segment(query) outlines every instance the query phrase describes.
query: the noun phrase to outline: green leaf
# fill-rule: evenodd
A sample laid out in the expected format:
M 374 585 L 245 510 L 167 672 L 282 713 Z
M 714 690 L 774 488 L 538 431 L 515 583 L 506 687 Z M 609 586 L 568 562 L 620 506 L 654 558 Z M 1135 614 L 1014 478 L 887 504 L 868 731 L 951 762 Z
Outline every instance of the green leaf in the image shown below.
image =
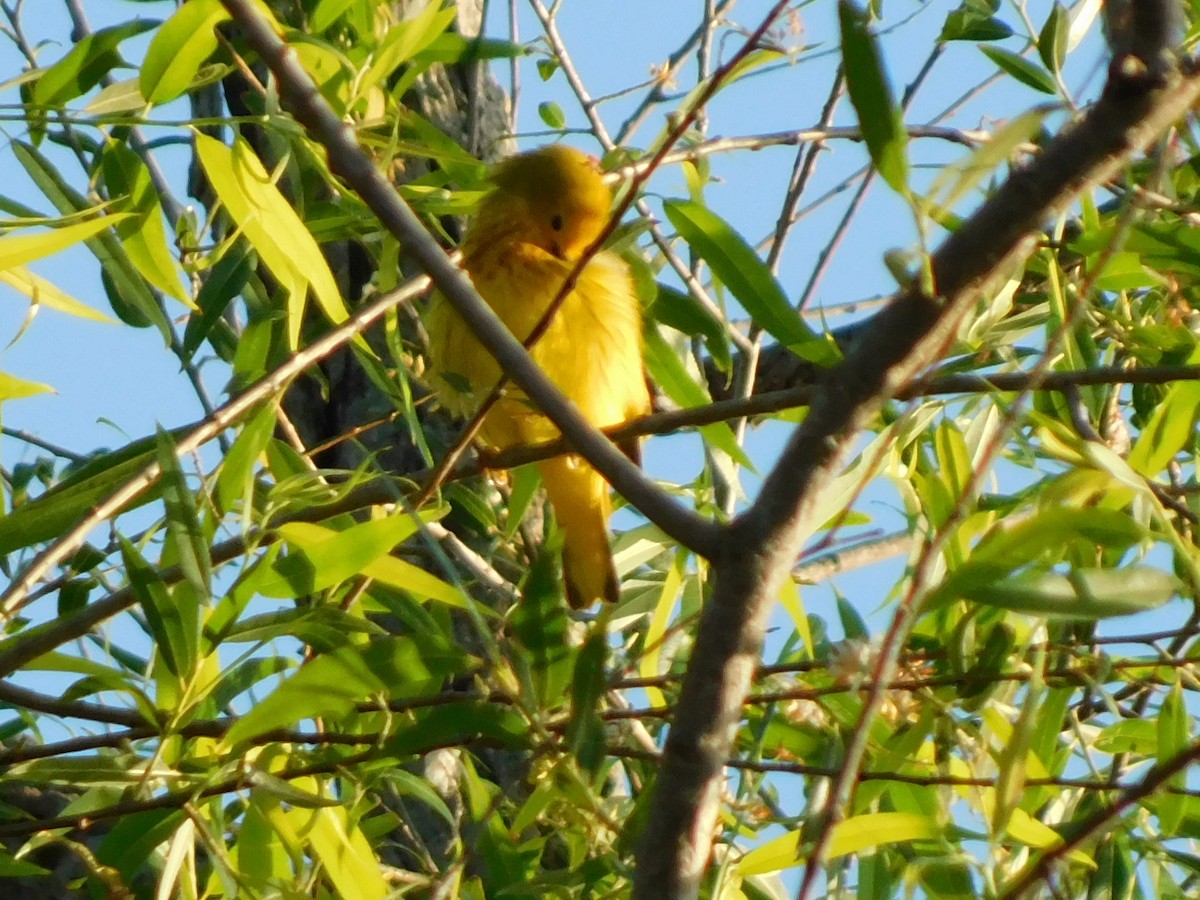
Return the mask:
M 18 859 L 5 852 L 0 850 L 0 877 L 7 878 L 25 878 L 52 875 L 50 871 L 23 859 Z
M 986 55 L 1002 70 L 1009 74 L 1018 81 L 1038 91 L 1052 95 L 1057 94 L 1057 86 L 1052 76 L 1043 69 L 1016 53 L 995 46 L 981 46 L 980 50 Z
M 1049 108 L 1040 108 L 1023 113 L 1004 125 L 990 140 L 963 160 L 955 162 L 943 168 L 935 178 L 926 196 L 925 205 L 936 219 L 950 212 L 954 205 L 1010 158 L 1015 149 L 1035 135 L 1049 112 Z
M 366 838 L 357 824 L 350 821 L 348 811 L 340 806 L 313 810 L 293 807 L 286 812 L 286 817 L 293 833 L 303 834 L 339 897 L 360 900 L 382 900 L 389 895 L 388 886 L 383 877 L 382 868 Z
M 276 656 L 245 659 L 222 673 L 221 680 L 212 691 L 212 700 L 217 709 L 224 709 L 238 697 L 261 681 L 291 670 L 296 665 L 291 660 Z
M 1095 749 L 1105 754 L 1131 753 L 1142 755 L 1156 754 L 1158 745 L 1158 722 L 1153 719 L 1126 719 L 1104 727 L 1094 740 Z
M 1046 66 L 1052 73 L 1060 73 L 1067 52 L 1070 27 L 1069 15 L 1061 2 L 1055 2 L 1039 36 L 1037 44 L 1039 55 Z
M 413 726 L 401 728 L 385 745 L 386 752 L 399 757 L 423 754 L 433 749 L 463 745 L 476 742 L 488 742 L 511 748 L 524 746 L 528 741 L 529 725 L 525 718 L 513 708 L 491 702 L 463 701 L 417 711 L 413 716 Z
M 680 291 L 668 285 L 658 282 L 656 298 L 649 311 L 653 319 L 686 335 L 702 337 L 708 350 L 723 371 L 729 371 L 732 363 L 729 336 L 725 325 L 688 292 Z
M 0 402 L 16 399 L 20 399 L 44 393 L 55 393 L 54 389 L 48 385 L 22 379 L 4 372 L 0 372 Z
M 148 49 L 140 70 L 139 86 L 141 94 L 149 104 L 159 105 L 174 99 L 184 93 L 190 86 L 204 62 L 217 50 L 218 42 L 214 29 L 218 23 L 228 20 L 229 15 L 218 0 L 191 0 L 179 8 L 163 25 L 155 35 Z
M 692 378 L 677 355 L 653 325 L 644 330 L 644 359 L 647 369 L 656 382 L 673 401 L 686 408 L 696 408 L 708 405 L 711 401 L 707 391 Z M 756 472 L 752 461 L 738 443 L 731 427 L 725 421 L 698 426 L 698 430 L 712 447 L 726 454 L 739 465 Z
M 373 697 L 412 698 L 429 694 L 439 689 L 444 678 L 461 672 L 467 664 L 468 655 L 430 635 L 377 640 L 363 647 L 347 646 L 312 659 L 232 726 L 223 741 L 225 747 L 231 747 L 275 729 L 290 726 L 306 719 L 329 717 L 339 719 L 352 712 L 358 703 L 368 701 Z
M 1146 530 L 1125 512 L 1102 508 L 1079 508 L 1064 506 L 1040 509 L 1032 516 L 1014 521 L 1001 520 L 983 536 L 966 561 L 950 574 L 935 596 L 948 598 L 972 593 L 1035 561 L 1056 562 L 1073 546 L 1089 548 L 1095 545 L 1115 549 L 1124 549 L 1147 537 Z
M 1159 764 L 1166 764 L 1189 748 L 1191 725 L 1185 704 L 1180 680 L 1177 676 L 1171 690 L 1163 701 L 1158 715 L 1156 756 Z M 1186 796 L 1162 790 L 1158 795 L 1157 811 L 1162 832 L 1166 837 L 1177 834 L 1185 812 Z M 1186 788 L 1187 772 L 1181 772 L 1167 781 L 1170 786 L 1176 788 Z
M 608 655 L 605 628 L 596 628 L 588 638 L 576 660 L 571 686 L 571 714 L 564 737 L 583 770 L 596 774 L 606 758 L 605 725 L 599 714 L 599 704 L 608 688 L 605 666 Z
M 280 610 L 249 617 L 228 625 L 228 617 L 237 609 L 222 607 L 222 622 L 210 622 L 211 637 L 221 643 L 264 643 L 285 637 L 289 637 L 311 646 L 317 652 L 329 652 L 358 641 L 364 636 L 380 636 L 385 632 L 369 620 L 362 618 L 360 613 L 343 611 L 335 606 L 321 605 Z M 243 583 L 237 587 L 239 596 L 248 594 Z
M 89 116 L 110 116 L 142 110 L 146 107 L 146 102 L 138 89 L 138 79 L 134 77 L 115 81 L 102 88 L 84 107 L 83 111 Z
M 107 324 L 116 324 L 114 319 L 88 306 L 61 290 L 51 283 L 21 266 L 16 266 L 0 272 L 0 283 L 6 284 L 29 298 L 32 303 L 82 318 Z
M 530 51 L 525 45 L 505 40 L 483 37 L 467 38 L 453 32 L 447 32 L 440 35 L 424 49 L 415 54 L 413 58 L 426 62 L 435 62 L 445 64 L 457 64 L 479 62 L 497 59 L 516 59 L 529 55 Z
M 190 306 L 192 301 L 181 284 L 178 264 L 171 252 L 166 232 L 162 207 L 145 161 L 123 143 L 111 140 L 105 147 L 101 160 L 105 181 L 111 197 L 120 199 L 121 206 L 128 209 L 130 216 L 117 224 L 116 231 L 130 260 L 147 282 L 166 294 Z
M 198 621 L 188 621 L 188 611 L 194 614 L 195 608 L 186 611 L 176 603 L 161 576 L 141 555 L 130 541 L 118 534 L 122 559 L 133 591 L 141 605 L 157 649 L 169 671 L 181 680 L 191 675 L 198 655 Z
M 267 404 L 246 422 L 221 464 L 217 480 L 216 493 L 218 508 L 224 512 L 232 511 L 238 503 L 242 503 L 244 516 L 248 516 L 251 511 L 251 499 L 254 482 L 255 464 L 270 440 L 278 420 L 277 410 L 274 404 Z
M 937 841 L 945 837 L 945 829 L 934 817 L 904 812 L 879 812 L 854 816 L 836 824 L 829 842 L 828 853 L 830 858 L 836 858 L 886 844 L 905 843 L 924 840 Z M 800 831 L 794 831 L 769 841 L 745 854 L 736 865 L 737 873 L 744 877 L 764 874 L 802 865 L 804 860 L 800 852 L 802 844 Z
M 249 144 L 238 137 L 231 148 L 208 136 L 197 133 L 194 139 L 198 158 L 214 190 L 247 239 L 286 292 L 288 299 L 288 347 L 297 348 L 309 287 L 327 317 L 334 325 L 344 321 L 348 315 L 335 280 L 317 242 L 258 160 Z
M 255 788 L 276 799 L 295 807 L 306 809 L 316 809 L 341 805 L 342 801 L 303 790 L 292 783 L 256 769 L 250 773 L 249 782 Z
M 992 584 L 974 584 L 961 591 L 963 598 L 1011 611 L 1058 620 L 1093 621 L 1102 618 L 1145 612 L 1166 603 L 1178 590 L 1177 580 L 1165 572 L 1148 567 L 1133 567 L 1126 569 L 1077 569 L 1066 575 L 1054 573 L 1025 573 L 1000 580 Z
M 177 562 L 186 582 L 192 585 L 196 602 L 206 603 L 211 593 L 212 565 L 209 553 L 209 540 L 201 528 L 196 501 L 177 458 L 175 443 L 168 433 L 159 428 L 157 435 L 157 455 L 161 472 L 162 494 L 166 509 L 166 542 L 163 562 Z
M 1001 40 L 1013 35 L 1013 29 L 1004 22 L 992 15 L 990 9 L 979 9 L 977 5 L 968 2 L 948 15 L 938 39 L 941 42 L 956 41 L 969 41 L 973 42 Z
M 126 214 L 101 217 L 33 234 L 7 235 L 0 238 L 0 269 L 11 269 L 59 252 L 79 242 L 91 238 L 127 218 Z
M 291 553 L 268 568 L 258 570 L 247 578 L 247 587 L 267 597 L 288 598 L 301 596 L 328 588 L 356 575 L 364 574 L 367 567 L 417 531 L 417 524 L 410 515 L 396 514 L 353 525 L 341 532 L 313 523 L 295 522 L 280 526 L 278 533 L 293 548 Z
M 1149 421 L 1142 430 L 1130 453 L 1128 461 L 1131 467 L 1144 476 L 1152 477 L 1164 470 L 1170 461 L 1194 439 L 1196 422 L 1200 416 L 1200 382 L 1189 381 L 1173 384 L 1162 401 L 1155 409 Z
M 116 48 L 126 39 L 154 28 L 159 23 L 154 20 L 136 19 L 119 25 L 99 30 L 76 42 L 64 57 L 44 72 L 35 83 L 32 94 L 33 104 L 44 109 L 59 107 L 92 89 L 113 69 L 124 64 Z
M 154 439 L 150 438 L 135 442 L 120 450 L 105 454 L 92 461 L 46 493 L 0 517 L 0 555 L 58 537 L 154 459 L 155 450 Z M 157 482 L 127 506 L 126 510 L 134 509 L 158 499 L 162 485 Z
M 552 101 L 545 101 L 538 104 L 538 114 L 542 121 L 550 128 L 554 130 L 560 130 L 566 127 L 566 117 L 561 107 L 556 103 Z
M 405 19 L 390 29 L 375 54 L 372 64 L 356 86 L 360 97 L 365 96 L 367 92 L 387 79 L 400 67 L 429 46 L 449 28 L 456 15 L 454 5 L 442 9 L 440 0 L 431 0 L 414 16 Z M 403 95 L 405 87 L 402 82 L 388 87 L 397 96 Z M 411 67 L 410 72 L 419 71 L 419 67 Z
M 135 327 L 156 326 L 169 343 L 171 336 L 170 326 L 162 309 L 115 234 L 105 228 L 84 241 L 100 263 L 106 292 L 114 311 L 122 321 Z M 94 210 L 93 203 L 70 186 L 49 160 L 33 147 L 15 140 L 11 145 L 12 151 L 36 185 L 62 215 L 74 215 Z
M 823 366 L 835 364 L 840 356 L 832 344 L 812 331 L 792 307 L 777 280 L 750 245 L 726 222 L 706 207 L 693 201 L 669 200 L 664 202 L 664 209 L 672 224 L 691 247 L 710 267 L 717 278 L 731 291 L 757 324 L 797 355 Z
M 309 33 L 320 34 L 334 24 L 351 5 L 355 0 L 320 0 L 309 19 L 308 26 Z
M 363 567 L 362 574 L 380 583 L 399 589 L 416 598 L 422 599 L 427 598 L 461 609 L 468 609 L 471 601 L 460 589 L 411 563 L 391 555 L 383 555 Z M 482 606 L 480 610 L 486 616 L 493 613 Z
M 671 567 L 667 570 L 658 594 L 649 623 L 647 624 L 643 641 L 644 647 L 639 664 L 639 675 L 648 678 L 656 678 L 664 673 L 667 667 L 660 662 L 666 633 L 681 589 L 684 582 L 688 555 L 686 550 L 680 548 L 675 551 Z M 655 706 L 666 706 L 666 699 L 661 689 L 649 684 L 645 689 L 649 702 Z
M 907 192 L 908 165 L 906 152 L 907 136 L 900 110 L 895 101 L 876 41 L 869 29 L 867 16 L 848 0 L 840 0 L 838 8 L 843 62 L 847 91 L 857 116 L 862 134 L 873 162 L 881 177 L 897 192 L 903 194 Z

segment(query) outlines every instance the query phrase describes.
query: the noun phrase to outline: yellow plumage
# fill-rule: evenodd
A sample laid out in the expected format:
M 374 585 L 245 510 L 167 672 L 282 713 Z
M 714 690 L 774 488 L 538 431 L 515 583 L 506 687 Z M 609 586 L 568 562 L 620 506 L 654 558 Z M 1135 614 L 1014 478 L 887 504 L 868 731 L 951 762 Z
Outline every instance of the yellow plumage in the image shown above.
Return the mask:
M 553 301 L 577 261 L 606 225 L 612 198 L 593 159 L 568 147 L 551 146 L 505 160 L 493 172 L 494 190 L 484 198 L 462 244 L 463 264 L 479 293 L 518 340 L 525 341 Z M 650 399 L 643 376 L 640 309 L 627 266 L 618 256 L 602 250 L 588 262 L 545 333 L 530 351 L 538 365 L 590 422 L 599 427 L 616 425 L 649 412 Z M 599 473 L 576 456 L 565 456 L 540 463 L 541 474 L 564 536 L 563 561 L 568 600 L 575 607 L 587 607 L 597 599 L 616 600 L 619 588 L 608 541 L 607 523 L 611 510 L 608 487 Z M 470 415 L 501 377 L 498 365 L 444 300 L 437 302 L 427 322 L 435 384 L 446 407 L 458 415 Z M 511 384 L 484 421 L 479 438 L 496 449 L 555 439 L 559 431 Z

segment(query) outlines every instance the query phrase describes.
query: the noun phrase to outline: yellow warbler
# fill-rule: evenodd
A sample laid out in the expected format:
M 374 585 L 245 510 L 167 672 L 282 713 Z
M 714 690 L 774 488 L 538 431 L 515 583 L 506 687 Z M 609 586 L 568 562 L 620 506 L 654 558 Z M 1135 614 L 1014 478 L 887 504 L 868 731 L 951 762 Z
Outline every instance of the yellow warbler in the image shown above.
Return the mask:
M 462 244 L 463 264 L 478 291 L 518 340 L 525 341 L 559 293 L 573 267 L 606 225 L 613 197 L 593 159 L 580 152 L 557 144 L 501 161 L 492 174 L 494 189 L 484 198 Z M 643 375 L 640 310 L 627 265 L 616 255 L 602 250 L 589 260 L 543 336 L 533 346 L 530 354 L 549 378 L 598 428 L 615 425 L 649 412 L 650 398 Z M 593 468 L 577 456 L 563 456 L 540 463 L 541 475 L 564 535 L 563 561 L 567 598 L 574 608 L 584 608 L 598 599 L 616 601 L 620 589 L 608 541 L 607 523 L 611 510 L 608 485 Z M 444 299 L 435 306 L 427 322 L 434 379 L 445 406 L 458 415 L 469 415 L 501 378 L 500 368 Z M 481 425 L 480 440 L 496 449 L 555 439 L 559 431 L 511 384 Z

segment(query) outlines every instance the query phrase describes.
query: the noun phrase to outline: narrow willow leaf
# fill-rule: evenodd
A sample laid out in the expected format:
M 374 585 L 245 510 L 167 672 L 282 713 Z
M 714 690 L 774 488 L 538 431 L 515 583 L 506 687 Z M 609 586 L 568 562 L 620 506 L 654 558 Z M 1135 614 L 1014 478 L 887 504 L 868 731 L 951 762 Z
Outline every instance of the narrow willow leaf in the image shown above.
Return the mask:
M 158 23 L 153 20 L 136 19 L 129 22 L 96 31 L 77 41 L 63 58 L 43 72 L 34 86 L 32 94 L 33 104 L 43 108 L 59 107 L 91 90 L 113 69 L 123 63 L 116 47 L 126 39 L 154 28 Z
M 278 528 L 278 533 L 293 548 L 291 553 L 268 568 L 251 574 L 246 583 L 263 596 L 282 598 L 295 597 L 325 589 L 363 572 L 367 567 L 417 531 L 417 524 L 410 515 L 392 515 L 354 525 L 340 532 L 317 524 L 300 522 L 288 523 Z
M 255 464 L 270 440 L 277 422 L 277 411 L 274 404 L 267 404 L 246 422 L 221 464 L 216 487 L 217 507 L 224 512 L 232 511 L 238 503 L 242 504 L 244 524 L 248 524 L 246 518 L 252 510 L 251 499 L 255 473 Z
M 998 130 L 990 140 L 963 160 L 945 167 L 936 177 L 926 196 L 925 205 L 935 218 L 950 212 L 954 205 L 985 179 L 991 177 L 997 168 L 1006 162 L 1020 145 L 1030 140 L 1037 132 L 1050 110 L 1046 108 L 1038 108 L 1017 116 Z
M 115 81 L 101 89 L 86 105 L 83 111 L 90 116 L 108 116 L 143 110 L 147 104 L 138 89 L 138 78 L 130 78 Z
M 288 334 L 290 347 L 297 347 L 308 290 L 310 286 L 319 305 L 330 321 L 336 324 L 346 320 L 348 314 L 333 276 L 319 246 L 291 205 L 275 185 L 248 144 L 239 137 L 231 148 L 205 135 L 197 134 L 195 140 L 197 155 L 215 191 L 238 226 L 288 295 Z
M 462 672 L 469 659 L 466 654 L 431 635 L 376 640 L 366 646 L 347 646 L 312 659 L 232 726 L 224 739 L 225 746 L 232 747 L 255 736 L 308 719 L 326 717 L 340 718 L 352 712 L 357 703 L 368 701 L 377 694 L 405 699 L 422 696 L 439 688 L 444 678 Z
M 0 372 L 0 402 L 33 396 L 44 393 L 55 393 L 54 389 L 48 385 L 22 379 L 4 372 Z
M 1097 751 L 1108 754 L 1129 753 L 1144 755 L 1157 754 L 1158 744 L 1158 721 L 1151 719 L 1125 719 L 1117 722 L 1103 728 L 1094 740 L 1094 746 Z
M 1144 476 L 1152 477 L 1164 470 L 1170 461 L 1194 439 L 1194 429 L 1200 414 L 1200 382 L 1181 382 L 1172 385 L 1163 400 L 1155 409 L 1149 421 L 1142 430 L 1128 457 L 1129 466 Z
M 676 551 L 672 565 L 666 572 L 653 613 L 645 631 L 644 646 L 639 664 L 639 674 L 646 678 L 656 678 L 662 674 L 660 660 L 663 648 L 663 642 L 685 575 L 687 552 L 681 549 Z M 650 703 L 655 706 L 666 705 L 666 698 L 660 689 L 652 685 L 645 688 Z
M 155 454 L 155 438 L 145 438 L 116 451 L 105 453 L 90 461 L 46 493 L 0 517 L 0 554 L 36 544 L 61 534 L 151 461 Z M 158 481 L 126 506 L 126 510 L 137 508 L 158 498 L 162 486 Z M 177 439 L 181 431 L 171 432 Z
M 1156 756 L 1159 765 L 1167 763 L 1189 748 L 1191 726 L 1184 699 L 1180 680 L 1177 676 L 1171 690 L 1163 701 L 1158 715 Z M 1187 796 L 1162 790 L 1158 795 L 1157 810 L 1161 830 L 1164 835 L 1171 836 L 1177 834 L 1185 815 Z M 1186 773 L 1180 773 L 1167 782 L 1171 787 L 1186 788 Z
M 6 284 L 26 296 L 34 303 L 77 317 L 115 325 L 115 320 L 101 312 L 95 310 L 61 290 L 50 282 L 31 272 L 26 267 L 16 266 L 0 272 L 0 283 Z
M 833 365 L 840 357 L 832 344 L 812 331 L 790 304 L 782 288 L 765 263 L 743 238 L 726 222 L 706 207 L 692 201 L 669 200 L 664 203 L 664 210 L 672 224 L 691 247 L 709 266 L 717 278 L 729 289 L 758 325 L 799 356 L 820 365 Z
M 840 0 L 838 8 L 843 64 L 848 94 L 857 116 L 862 134 L 872 160 L 881 177 L 898 193 L 904 194 L 908 191 L 907 135 L 899 108 L 895 101 L 876 40 L 869 30 L 867 15 L 848 0 Z
M 1055 2 L 1039 36 L 1037 44 L 1039 55 L 1046 66 L 1052 73 L 1060 73 L 1066 56 L 1070 27 L 1068 14 L 1061 2 Z
M 994 46 L 981 46 L 980 50 L 1000 68 L 1018 81 L 1040 92 L 1053 95 L 1057 93 L 1057 86 L 1052 76 L 1044 69 L 1016 53 Z
M 364 97 L 371 90 L 380 85 L 415 55 L 431 45 L 453 22 L 455 15 L 455 7 L 442 8 L 441 3 L 436 0 L 425 5 L 419 13 L 404 20 L 391 28 L 374 55 L 372 64 L 356 85 L 359 98 Z M 402 78 L 400 83 L 388 86 L 395 96 L 402 96 L 405 90 Z
M 191 357 L 219 323 L 223 314 L 231 302 L 242 293 L 254 272 L 255 258 L 247 241 L 237 240 L 220 258 L 208 273 L 196 297 L 196 305 L 200 314 L 190 316 L 184 331 L 183 351 Z
M 146 164 L 136 153 L 120 142 L 110 141 L 102 154 L 102 168 L 110 197 L 123 197 L 122 204 L 131 214 L 117 225 L 116 231 L 130 260 L 144 278 L 157 289 L 191 307 L 191 300 L 181 283 L 179 267 L 171 251 L 166 232 L 162 207 Z
M 588 638 L 576 659 L 571 684 L 571 714 L 564 737 L 573 754 L 583 769 L 595 775 L 606 758 L 607 753 L 604 722 L 599 713 L 599 703 L 609 687 L 605 667 L 608 656 L 606 629 L 598 628 Z
M 383 868 L 359 826 L 350 822 L 347 810 L 339 807 L 313 810 L 292 808 L 280 813 L 285 816 L 296 833 L 304 835 L 309 846 L 322 865 L 325 875 L 332 884 L 338 897 L 360 900 L 381 900 L 389 895 L 388 886 L 383 877 Z
M 382 555 L 362 568 L 362 575 L 396 588 L 419 599 L 427 598 L 460 609 L 468 609 L 471 601 L 461 590 L 413 564 L 392 555 Z M 494 615 L 493 611 L 480 607 L 485 616 Z
M 157 300 L 130 259 L 117 236 L 107 229 L 84 241 L 101 265 L 104 288 L 114 311 L 123 322 L 135 327 L 156 326 L 168 344 L 172 338 L 170 325 Z M 70 185 L 47 158 L 32 146 L 15 140 L 11 145 L 13 153 L 37 186 L 62 215 L 76 215 L 93 209 L 94 205 Z
M 218 0 L 192 0 L 179 8 L 162 26 L 152 40 L 141 66 L 139 81 L 140 92 L 147 102 L 156 105 L 165 103 L 176 98 L 188 90 L 202 65 L 217 50 L 218 42 L 214 28 L 219 23 L 228 20 L 229 15 Z
M 816 649 L 813 638 L 811 626 L 799 586 L 793 578 L 789 577 L 784 579 L 780 587 L 779 600 L 780 604 L 789 615 L 799 636 L 807 658 L 814 658 Z
M 1100 508 L 1075 508 L 1064 506 L 1040 509 L 1031 517 L 1013 522 L 999 521 L 983 536 L 965 563 L 952 573 L 945 585 L 946 592 L 970 591 L 976 586 L 987 585 L 1033 562 L 1045 559 L 1048 550 L 1059 554 L 1073 545 L 1097 545 L 1123 550 L 1146 537 L 1146 529 L 1126 513 L 1120 510 Z
M 30 262 L 55 254 L 75 244 L 98 235 L 127 218 L 124 214 L 101 217 L 33 234 L 7 235 L 0 238 L 0 269 L 7 270 L 23 266 Z
M 160 575 L 124 536 L 118 536 L 123 562 L 135 595 L 138 599 L 159 653 L 168 670 L 179 679 L 188 678 L 194 667 L 198 653 L 198 624 L 186 620 Z
M 314 34 L 318 34 L 329 28 L 350 6 L 355 0 L 320 0 L 310 16 L 308 30 Z
M 649 312 L 651 318 L 686 335 L 703 337 L 707 349 L 723 372 L 730 371 L 732 364 L 729 335 L 725 324 L 717 318 L 688 292 L 680 291 L 659 282 L 654 302 Z
M 178 563 L 185 579 L 192 587 L 199 602 L 206 603 L 211 593 L 212 567 L 209 551 L 209 541 L 201 526 L 196 502 L 177 457 L 174 441 L 168 433 L 160 429 L 157 434 L 157 457 L 161 471 L 162 493 L 166 509 L 166 524 L 167 538 L 164 556 Z
M 1077 569 L 1066 575 L 1054 573 L 1026 573 L 999 580 L 991 584 L 973 584 L 960 592 L 963 598 L 1007 610 L 1057 620 L 1093 621 L 1104 618 L 1148 611 L 1166 603 L 1179 590 L 1176 579 L 1165 572 L 1147 566 L 1115 570 L 1093 569 Z
M 859 852 L 882 845 L 924 840 L 940 840 L 945 834 L 945 829 L 934 817 L 902 812 L 880 812 L 855 816 L 838 823 L 829 841 L 828 856 L 833 858 Z M 794 831 L 769 841 L 745 854 L 737 864 L 737 872 L 744 877 L 765 874 L 801 865 L 805 862 L 799 851 L 802 845 L 800 832 Z
M 674 351 L 652 325 L 644 332 L 644 356 L 647 369 L 655 381 L 674 402 L 685 408 L 694 408 L 708 405 L 712 401 L 706 391 L 694 381 Z M 739 465 L 756 472 L 752 461 L 738 443 L 731 427 L 726 422 L 717 422 L 707 425 L 698 426 L 698 430 L 712 447 L 726 454 Z

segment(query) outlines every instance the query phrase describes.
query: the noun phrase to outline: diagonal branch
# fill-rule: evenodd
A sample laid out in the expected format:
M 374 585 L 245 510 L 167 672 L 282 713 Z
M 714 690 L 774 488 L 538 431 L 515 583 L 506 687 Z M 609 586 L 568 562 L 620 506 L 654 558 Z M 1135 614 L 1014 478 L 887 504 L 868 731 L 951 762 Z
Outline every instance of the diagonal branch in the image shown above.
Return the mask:
M 1114 68 L 1101 99 L 1082 120 L 1051 142 L 1040 157 L 1012 173 L 1003 186 L 940 247 L 931 262 L 939 297 L 927 296 L 915 284 L 874 318 L 854 350 L 820 381 L 808 418 L 793 434 L 755 504 L 732 524 L 721 554 L 713 562 L 716 587 L 703 615 L 658 779 L 638 859 L 634 898 L 694 898 L 712 846 L 724 768 L 776 594 L 807 536 L 820 524 L 811 520 L 827 486 L 852 451 L 854 439 L 880 407 L 939 356 L 976 303 L 1031 253 L 1043 222 L 1066 211 L 1083 192 L 1111 177 L 1200 101 L 1200 76 L 1193 70 L 1165 75 Z M 818 850 L 830 832 L 814 836 Z M 808 862 L 819 866 L 819 851 Z

